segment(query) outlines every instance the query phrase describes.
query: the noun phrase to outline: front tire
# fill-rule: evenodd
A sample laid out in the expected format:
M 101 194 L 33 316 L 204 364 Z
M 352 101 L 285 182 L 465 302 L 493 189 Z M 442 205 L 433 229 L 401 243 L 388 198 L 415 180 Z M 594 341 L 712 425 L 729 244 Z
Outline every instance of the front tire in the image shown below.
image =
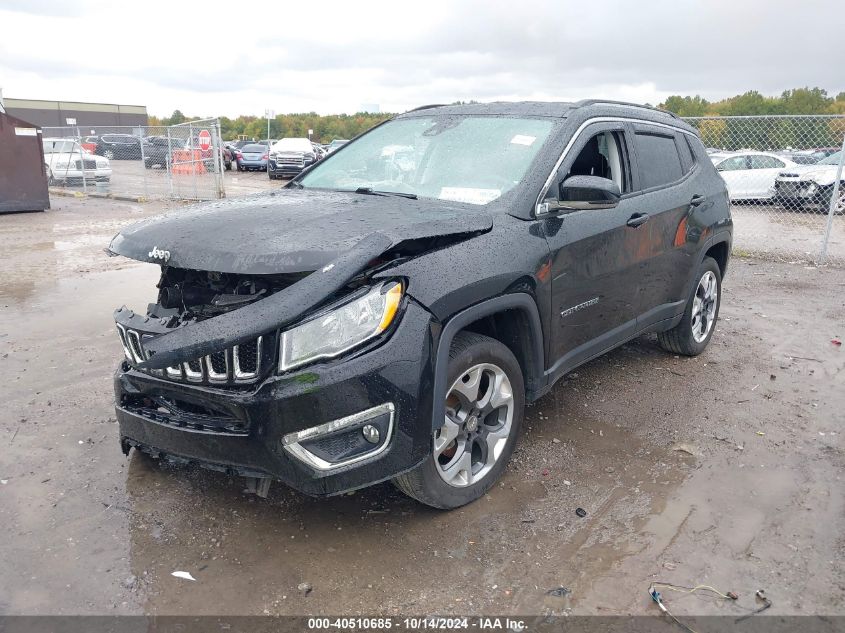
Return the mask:
M 716 261 L 710 257 L 705 257 L 698 270 L 696 284 L 692 295 L 689 299 L 680 323 L 670 330 L 658 333 L 658 340 L 664 350 L 677 354 L 688 356 L 695 356 L 703 352 L 713 335 L 721 301 L 721 271 Z
M 451 345 L 446 383 L 450 385 L 445 403 L 434 403 L 445 408 L 444 425 L 432 434 L 432 453 L 417 468 L 394 479 L 393 483 L 405 494 L 427 505 L 441 509 L 457 508 L 480 498 L 491 488 L 507 465 L 516 443 L 524 414 L 524 386 L 521 368 L 513 353 L 497 340 L 476 333 L 460 332 Z
M 834 186 L 832 185 L 826 189 L 821 197 L 821 206 L 820 211 L 824 214 L 829 214 L 830 206 L 833 196 Z M 840 215 L 845 213 L 845 183 L 840 183 L 840 188 L 838 194 L 838 199 L 834 207 L 834 215 Z

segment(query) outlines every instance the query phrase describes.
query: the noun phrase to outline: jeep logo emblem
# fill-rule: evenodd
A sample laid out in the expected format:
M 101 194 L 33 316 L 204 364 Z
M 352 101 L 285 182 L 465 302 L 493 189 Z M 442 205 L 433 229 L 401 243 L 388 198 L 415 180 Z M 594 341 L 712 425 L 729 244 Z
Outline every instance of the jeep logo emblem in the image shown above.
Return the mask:
M 170 259 L 170 251 L 166 250 L 159 249 L 155 245 L 152 250 L 148 254 L 149 257 L 155 259 L 160 259 L 166 262 Z

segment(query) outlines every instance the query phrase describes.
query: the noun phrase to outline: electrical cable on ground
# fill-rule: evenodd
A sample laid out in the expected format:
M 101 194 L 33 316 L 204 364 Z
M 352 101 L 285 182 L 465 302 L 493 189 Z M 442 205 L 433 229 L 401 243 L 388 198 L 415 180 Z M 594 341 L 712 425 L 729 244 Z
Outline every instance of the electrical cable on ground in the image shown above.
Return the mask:
M 701 591 L 709 592 L 724 600 L 738 601 L 738 595 L 732 591 L 724 593 L 709 585 L 700 584 L 693 587 L 682 586 L 664 582 L 655 582 L 650 585 L 648 592 L 651 598 L 661 610 L 665 614 L 681 627 L 690 633 L 697 633 L 696 631 L 672 614 L 663 600 L 662 595 L 658 592 L 658 588 L 666 589 L 680 593 L 691 594 Z M 740 622 L 771 607 L 772 603 L 765 594 L 764 590 L 760 589 L 754 595 L 764 603 L 761 607 L 746 614 L 735 620 L 735 622 Z

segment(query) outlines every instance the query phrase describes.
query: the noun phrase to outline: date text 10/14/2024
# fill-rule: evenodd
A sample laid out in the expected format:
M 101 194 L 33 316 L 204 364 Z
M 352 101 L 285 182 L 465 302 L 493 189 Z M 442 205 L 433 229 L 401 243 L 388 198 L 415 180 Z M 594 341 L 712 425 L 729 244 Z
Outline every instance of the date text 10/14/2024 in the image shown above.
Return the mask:
M 526 630 L 526 625 L 523 620 L 500 617 L 408 617 L 402 618 L 380 617 L 369 618 L 363 617 L 347 617 L 339 618 L 317 617 L 308 619 L 307 626 L 309 630 L 341 630 L 356 631 L 397 629 L 410 631 L 431 630 L 468 630 L 472 629 L 482 631 L 512 631 L 516 633 L 521 633 Z

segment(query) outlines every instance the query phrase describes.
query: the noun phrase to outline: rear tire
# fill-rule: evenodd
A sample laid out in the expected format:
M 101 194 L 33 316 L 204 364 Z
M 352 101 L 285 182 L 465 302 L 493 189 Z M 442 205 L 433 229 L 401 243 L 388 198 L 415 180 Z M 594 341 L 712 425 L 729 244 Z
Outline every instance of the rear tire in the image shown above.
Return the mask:
M 682 318 L 679 324 L 670 330 L 658 333 L 658 340 L 663 349 L 672 353 L 688 356 L 695 356 L 704 351 L 714 334 L 721 300 L 721 272 L 717 263 L 712 257 L 705 257 L 699 267 L 693 292 L 689 298 Z
M 521 368 L 513 353 L 497 340 L 476 333 L 460 332 L 451 344 L 446 382 L 450 386 L 445 403 L 434 403 L 445 408 L 444 426 L 433 433 L 431 454 L 417 468 L 394 479 L 393 484 L 405 494 L 433 508 L 452 509 L 465 505 L 483 496 L 495 483 L 507 465 L 515 446 L 524 414 L 524 386 Z

